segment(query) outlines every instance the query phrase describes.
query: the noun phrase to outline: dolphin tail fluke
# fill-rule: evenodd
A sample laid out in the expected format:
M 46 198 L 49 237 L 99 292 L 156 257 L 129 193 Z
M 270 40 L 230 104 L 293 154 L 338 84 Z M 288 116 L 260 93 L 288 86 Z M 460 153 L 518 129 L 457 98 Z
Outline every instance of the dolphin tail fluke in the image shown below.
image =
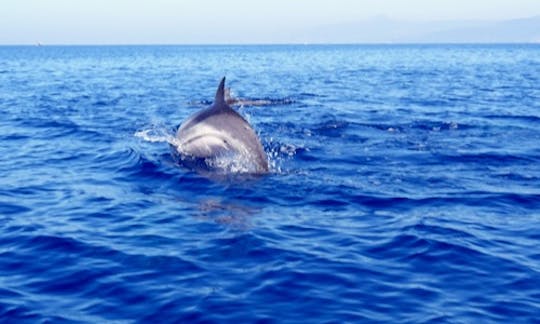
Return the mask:
M 225 78 L 224 76 L 221 80 L 221 81 L 216 92 L 214 104 L 215 105 L 219 107 L 220 106 L 224 106 L 226 105 L 225 96 L 225 88 L 224 90 L 225 82 Z

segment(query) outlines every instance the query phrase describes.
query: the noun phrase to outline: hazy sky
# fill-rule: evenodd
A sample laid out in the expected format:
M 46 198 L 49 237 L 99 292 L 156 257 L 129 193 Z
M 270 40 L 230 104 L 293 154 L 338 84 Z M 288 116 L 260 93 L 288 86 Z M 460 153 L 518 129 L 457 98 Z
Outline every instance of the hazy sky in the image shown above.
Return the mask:
M 540 15 L 540 0 L 327 0 L 232 0 L 226 1 L 210 0 L 0 0 L 0 44 L 34 44 L 38 42 L 46 44 L 114 44 L 243 43 L 263 43 L 286 42 L 293 38 L 291 34 L 308 30 L 316 26 L 355 22 L 382 16 L 394 19 L 415 21 L 438 20 L 502 20 Z

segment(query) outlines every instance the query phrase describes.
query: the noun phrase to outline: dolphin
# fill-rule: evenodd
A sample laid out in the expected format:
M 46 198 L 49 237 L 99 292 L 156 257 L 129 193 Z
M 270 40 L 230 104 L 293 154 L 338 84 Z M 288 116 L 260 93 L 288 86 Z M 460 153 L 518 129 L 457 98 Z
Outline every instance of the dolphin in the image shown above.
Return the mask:
M 291 99 L 285 98 L 287 99 L 250 99 L 235 97 L 231 96 L 231 89 L 226 87 L 224 93 L 225 97 L 225 101 L 228 105 L 233 106 L 237 106 L 241 107 L 248 106 L 260 106 L 279 105 L 290 104 L 295 102 Z
M 176 133 L 176 150 L 183 162 L 203 161 L 207 167 L 237 172 L 258 174 L 267 173 L 269 169 L 268 158 L 254 130 L 244 118 L 227 104 L 225 96 L 225 77 L 223 77 L 217 89 L 214 102 L 211 106 L 192 115 L 181 124 Z M 229 164 L 237 166 L 234 170 L 228 169 Z
M 241 106 L 239 107 L 248 106 L 260 106 L 271 105 L 273 101 L 262 99 L 257 99 L 253 100 L 240 98 L 231 96 L 230 88 L 225 88 L 225 101 L 228 105 L 233 106 Z

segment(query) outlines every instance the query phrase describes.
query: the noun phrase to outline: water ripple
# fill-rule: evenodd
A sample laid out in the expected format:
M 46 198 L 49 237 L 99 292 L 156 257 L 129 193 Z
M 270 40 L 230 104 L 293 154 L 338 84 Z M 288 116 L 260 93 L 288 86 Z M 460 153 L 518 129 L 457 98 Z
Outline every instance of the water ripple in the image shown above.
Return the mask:
M 540 54 L 537 45 L 353 45 L 317 46 L 90 46 L 0 47 L 0 141 L 0 322 L 303 322 L 536 322 L 539 314 L 540 284 L 540 201 L 538 73 Z M 257 130 L 271 163 L 271 173 L 257 178 L 206 177 L 179 165 L 173 155 L 175 128 L 192 113 L 211 103 L 218 78 L 226 74 L 237 98 L 248 100 L 235 106 Z

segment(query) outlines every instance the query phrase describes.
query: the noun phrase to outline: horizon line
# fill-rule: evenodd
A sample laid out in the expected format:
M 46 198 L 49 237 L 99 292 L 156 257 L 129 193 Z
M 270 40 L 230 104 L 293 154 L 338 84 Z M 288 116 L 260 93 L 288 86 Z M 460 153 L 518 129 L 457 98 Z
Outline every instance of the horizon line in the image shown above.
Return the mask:
M 319 45 L 324 46 L 347 45 L 432 45 L 535 45 L 540 44 L 540 41 L 516 41 L 502 42 L 480 41 L 450 42 L 443 42 L 431 41 L 429 42 L 282 42 L 268 43 L 264 42 L 234 43 L 43 43 L 39 42 L 31 43 L 8 43 L 4 44 L 0 43 L 0 46 L 9 47 L 7 46 L 36 47 L 61 46 L 302 46 Z

